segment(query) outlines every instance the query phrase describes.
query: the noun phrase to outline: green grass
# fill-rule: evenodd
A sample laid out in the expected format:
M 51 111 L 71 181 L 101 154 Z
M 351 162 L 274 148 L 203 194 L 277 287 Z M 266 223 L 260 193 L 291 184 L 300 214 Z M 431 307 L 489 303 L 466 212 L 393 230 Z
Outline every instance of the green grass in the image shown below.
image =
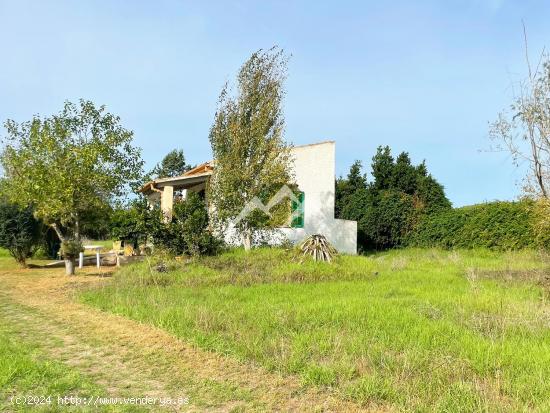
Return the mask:
M 12 257 L 10 256 L 12 255 L 10 255 L 8 250 L 1 248 L 0 249 L 0 258 Z
M 102 252 L 110 251 L 113 247 L 113 240 L 90 240 L 85 242 L 84 241 L 84 245 L 95 245 L 103 247 L 101 251 Z M 9 260 L 3 260 L 9 258 L 13 260 L 8 250 L 0 248 L 0 268 L 7 268 L 6 266 L 12 267 L 16 267 L 17 265 L 8 261 Z M 30 262 L 45 261 L 50 261 L 52 260 L 41 259 L 44 257 L 36 257 L 27 260 Z M 86 250 L 84 255 L 95 255 L 96 252 L 92 250 Z
M 113 247 L 113 241 L 111 240 L 88 240 L 83 242 L 83 245 L 88 245 L 101 246 L 101 252 L 105 252 L 110 251 Z M 86 250 L 84 251 L 85 255 L 95 255 L 97 251 L 93 250 Z
M 83 377 L 75 370 L 60 362 L 53 360 L 45 355 L 37 343 L 22 338 L 22 332 L 17 330 L 21 326 L 11 326 L 0 317 L 0 355 L 0 411 L 36 411 L 53 412 L 70 410 L 75 411 L 114 411 L 110 406 L 92 408 L 71 406 L 73 407 L 59 406 L 57 397 L 72 396 L 87 397 L 107 394 L 104 389 Z M 39 401 L 38 405 L 24 404 L 24 397 Z
M 154 272 L 154 263 L 146 262 L 124 268 L 118 272 L 110 283 L 98 289 L 83 292 L 81 300 L 97 307 L 160 327 L 202 348 L 261 364 L 269 369 L 299 376 L 305 386 L 317 386 L 364 405 L 389 406 L 402 411 L 550 411 L 550 309 L 547 277 L 550 272 L 548 258 L 533 251 L 502 253 L 486 251 L 449 251 L 412 249 L 377 254 L 367 257 L 341 257 L 332 265 L 297 260 L 284 250 L 264 249 L 247 254 L 237 251 L 187 264 L 170 263 L 168 273 Z

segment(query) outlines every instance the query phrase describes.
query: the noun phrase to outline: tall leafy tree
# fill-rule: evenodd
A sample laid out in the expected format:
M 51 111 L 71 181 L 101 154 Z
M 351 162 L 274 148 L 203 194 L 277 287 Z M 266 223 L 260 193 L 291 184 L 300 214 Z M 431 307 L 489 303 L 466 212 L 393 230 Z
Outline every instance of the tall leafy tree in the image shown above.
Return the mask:
M 282 185 L 290 182 L 290 156 L 289 147 L 284 139 L 284 121 L 282 105 L 284 94 L 283 84 L 286 77 L 287 58 L 282 50 L 275 47 L 266 51 L 262 50 L 256 51 L 244 64 L 238 73 L 236 95 L 232 95 L 227 83 L 222 90 L 214 122 L 211 128 L 209 137 L 215 161 L 215 168 L 208 190 L 210 203 L 212 207 L 214 222 L 222 231 L 233 225 L 246 250 L 250 250 L 255 232 L 269 224 L 264 214 L 252 213 L 234 225 L 235 219 L 248 202 L 256 198 L 265 199 L 273 195 Z
M 404 244 L 410 234 L 420 221 L 422 217 L 451 207 L 450 203 L 445 194 L 443 186 L 436 181 L 428 172 L 424 162 L 416 166 L 412 164 L 408 153 L 404 152 L 394 158 L 388 146 L 380 146 L 373 158 L 371 166 L 373 181 L 367 184 L 365 180 L 358 178 L 358 161 L 353 164 L 347 179 L 338 183 L 336 189 L 336 198 L 341 206 L 340 217 L 358 221 L 358 242 L 361 249 L 373 249 L 388 248 Z
M 411 164 L 411 160 L 408 153 L 403 152 L 396 157 L 395 163 L 392 167 L 391 182 L 390 187 L 410 195 L 414 194 L 417 188 L 417 179 L 420 171 Z
M 156 165 L 152 172 L 152 175 L 159 178 L 169 177 L 173 177 L 181 175 L 191 169 L 191 166 L 187 164 L 184 155 L 183 150 L 174 149 L 167 154 L 160 163 Z
M 65 246 L 61 248 L 66 254 L 67 273 L 74 273 L 74 258 L 80 242 L 82 218 L 87 211 L 102 207 L 116 198 L 126 194 L 127 184 L 139 179 L 143 165 L 139 149 L 132 145 L 133 133 L 121 126 L 119 117 L 107 112 L 104 106 L 97 107 L 90 101 L 80 100 L 77 104 L 66 102 L 61 113 L 45 118 L 35 116 L 29 121 L 21 123 L 9 120 L 5 123 L 7 135 L 0 159 L 6 175 L 9 180 L 8 195 L 11 200 L 22 205 L 32 205 L 36 216 L 54 229 Z
M 391 153 L 389 146 L 381 146 L 377 148 L 377 152 L 374 156 L 371 163 L 372 175 L 374 179 L 373 185 L 376 190 L 380 190 L 389 189 L 396 182 L 394 168 L 395 166 L 394 159 Z
M 336 181 L 335 213 L 336 217 L 340 217 L 343 209 L 348 201 L 348 197 L 360 190 L 367 188 L 367 181 L 366 174 L 362 173 L 362 161 L 356 160 L 351 166 L 346 178 L 340 177 Z

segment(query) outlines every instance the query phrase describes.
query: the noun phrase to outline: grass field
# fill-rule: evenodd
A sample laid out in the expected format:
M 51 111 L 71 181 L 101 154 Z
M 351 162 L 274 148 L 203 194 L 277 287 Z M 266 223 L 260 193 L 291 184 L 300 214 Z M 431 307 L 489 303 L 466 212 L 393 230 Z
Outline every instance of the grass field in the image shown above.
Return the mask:
M 101 311 L 74 300 L 79 292 L 102 284 L 108 280 L 114 268 L 97 270 L 94 266 L 77 270 L 77 275 L 68 277 L 62 268 L 19 268 L 13 259 L 4 254 L 0 259 L 0 279 L 2 283 L 0 296 L 0 411 L 113 411 L 117 412 L 160 411 L 182 412 L 197 411 L 243 412 L 290 411 L 324 411 L 352 413 L 363 410 L 356 405 L 334 397 L 329 393 L 304 387 L 296 377 L 270 372 L 252 363 L 243 363 L 231 357 L 226 357 L 194 347 L 187 342 L 155 327 Z M 58 406 L 56 395 L 100 398 L 106 401 L 92 407 Z M 28 405 L 13 405 L 10 396 L 48 396 L 52 402 L 41 409 Z M 154 404 L 144 405 L 138 401 L 146 397 Z M 120 400 L 113 405 L 112 399 Z
M 550 411 L 550 314 L 549 293 L 550 263 L 547 256 L 531 251 L 500 253 L 485 251 L 402 250 L 376 254 L 368 257 L 340 257 L 333 265 L 298 261 L 284 250 L 264 249 L 248 254 L 237 251 L 187 264 L 169 263 L 169 272 L 155 272 L 154 263 L 146 262 L 124 268 L 105 284 L 82 293 L 81 300 L 93 306 L 157 326 L 201 348 L 260 364 L 271 370 L 298 376 L 304 385 L 323 389 L 345 399 L 371 407 L 402 411 L 438 411 L 453 412 L 476 411 Z
M 45 355 L 38 344 L 30 338 L 25 336 L 25 332 L 21 325 L 15 325 L 4 319 L 6 308 L 2 307 L 2 312 L 0 316 L 0 362 L 0 411 L 6 412 L 11 411 L 23 412 L 30 411 L 56 412 L 66 410 L 60 403 L 57 398 L 69 395 L 77 395 L 81 397 L 88 397 L 97 394 L 105 394 L 105 389 L 83 376 L 76 370 L 68 367 L 67 365 Z M 75 411 L 113 411 L 108 407 L 88 408 L 81 406 L 70 408 Z
M 113 247 L 113 241 L 111 240 L 87 240 L 83 242 L 83 245 L 89 245 L 100 246 L 102 247 L 101 252 L 106 252 L 112 249 Z M 84 251 L 85 255 L 95 255 L 97 251 L 93 250 L 86 250 Z

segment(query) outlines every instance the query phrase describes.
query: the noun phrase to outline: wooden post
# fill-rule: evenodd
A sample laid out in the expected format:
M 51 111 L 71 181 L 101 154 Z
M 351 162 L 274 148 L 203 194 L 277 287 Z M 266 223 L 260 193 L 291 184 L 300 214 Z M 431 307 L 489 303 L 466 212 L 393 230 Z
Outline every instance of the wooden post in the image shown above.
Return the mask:
M 79 269 L 82 269 L 83 268 L 84 258 L 84 254 L 85 253 L 81 252 L 79 254 Z

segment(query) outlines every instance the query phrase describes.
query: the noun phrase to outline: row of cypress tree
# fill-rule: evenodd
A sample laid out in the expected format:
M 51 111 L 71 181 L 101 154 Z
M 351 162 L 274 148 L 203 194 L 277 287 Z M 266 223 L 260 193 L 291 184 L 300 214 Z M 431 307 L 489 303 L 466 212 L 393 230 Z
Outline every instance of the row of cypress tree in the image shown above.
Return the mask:
M 446 196 L 443 186 L 428 173 L 425 161 L 417 165 L 412 164 L 409 154 L 403 151 L 394 159 L 388 146 L 380 146 L 372 160 L 371 167 L 372 181 L 368 182 L 366 175 L 362 173 L 362 161 L 356 161 L 351 167 L 347 177 L 336 179 L 336 198 L 335 211 L 338 218 L 354 220 L 358 222 L 358 245 L 360 250 L 383 249 L 405 245 L 411 234 L 425 216 L 452 209 L 452 205 Z
M 358 221 L 358 245 L 360 251 L 376 250 L 406 246 L 457 248 L 474 248 L 481 247 L 501 250 L 546 247 L 550 245 L 549 236 L 541 236 L 540 231 L 536 232 L 536 203 L 528 200 L 514 202 L 498 201 L 454 209 L 445 193 L 444 188 L 427 170 L 425 161 L 415 166 L 406 152 L 401 153 L 394 159 L 388 146 L 380 146 L 372 160 L 371 167 L 372 180 L 368 181 L 366 174 L 362 173 L 362 164 L 359 160 L 353 163 L 347 176 L 336 179 L 336 217 Z

